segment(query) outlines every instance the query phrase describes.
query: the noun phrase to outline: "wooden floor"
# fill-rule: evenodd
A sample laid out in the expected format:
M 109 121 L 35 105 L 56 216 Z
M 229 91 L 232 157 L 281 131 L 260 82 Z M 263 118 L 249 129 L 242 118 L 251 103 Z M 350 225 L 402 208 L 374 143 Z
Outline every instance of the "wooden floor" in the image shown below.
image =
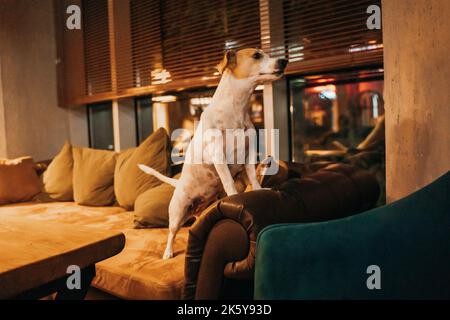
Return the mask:
M 109 294 L 100 290 L 91 287 L 91 288 L 88 292 L 85 298 L 85 300 L 121 300 L 121 299 L 115 296 Z M 54 300 L 56 293 L 41 299 L 42 300 Z
M 115 296 L 109 294 L 105 292 L 95 288 L 91 287 L 86 296 L 85 300 L 121 300 L 121 299 Z

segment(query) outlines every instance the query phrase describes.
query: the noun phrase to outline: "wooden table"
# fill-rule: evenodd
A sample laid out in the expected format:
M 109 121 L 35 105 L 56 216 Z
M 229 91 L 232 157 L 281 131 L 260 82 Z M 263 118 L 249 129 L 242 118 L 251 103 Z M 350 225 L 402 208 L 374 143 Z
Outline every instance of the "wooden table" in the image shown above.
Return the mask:
M 0 216 L 0 299 L 36 299 L 57 292 L 56 299 L 83 299 L 89 289 L 91 281 L 95 275 L 95 263 L 115 255 L 122 251 L 125 244 L 125 237 L 122 233 L 54 222 L 29 220 L 17 217 Z M 67 269 L 72 265 L 78 266 L 81 270 L 81 289 L 68 289 L 66 283 L 67 278 L 72 275 Z

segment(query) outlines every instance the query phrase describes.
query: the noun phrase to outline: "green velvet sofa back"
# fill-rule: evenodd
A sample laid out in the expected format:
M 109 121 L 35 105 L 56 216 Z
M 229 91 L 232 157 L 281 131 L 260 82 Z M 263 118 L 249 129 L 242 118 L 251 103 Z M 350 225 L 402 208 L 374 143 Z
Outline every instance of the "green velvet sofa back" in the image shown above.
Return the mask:
M 255 299 L 437 299 L 450 298 L 450 171 L 431 184 L 403 199 L 386 206 L 374 209 L 355 216 L 321 223 L 273 225 L 263 230 L 258 237 L 256 255 L 255 282 Z

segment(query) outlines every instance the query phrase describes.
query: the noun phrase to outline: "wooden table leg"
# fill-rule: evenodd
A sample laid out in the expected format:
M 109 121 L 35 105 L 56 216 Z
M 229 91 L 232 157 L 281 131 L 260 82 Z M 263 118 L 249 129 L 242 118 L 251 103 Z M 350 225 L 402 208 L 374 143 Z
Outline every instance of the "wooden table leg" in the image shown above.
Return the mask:
M 81 289 L 73 289 L 71 290 L 67 288 L 67 278 L 63 282 L 57 290 L 57 294 L 55 300 L 83 300 L 90 288 L 91 283 L 96 274 L 95 265 L 91 265 L 81 270 Z
M 90 288 L 91 282 L 95 276 L 95 265 L 91 265 L 81 270 L 80 278 L 81 288 L 79 289 L 74 289 L 70 290 L 67 286 L 67 282 L 68 276 L 62 278 L 43 285 L 37 288 L 32 289 L 12 298 L 12 299 L 25 300 L 31 300 L 40 299 L 44 297 L 48 296 L 56 292 L 56 300 L 80 300 L 84 299 L 86 295 Z

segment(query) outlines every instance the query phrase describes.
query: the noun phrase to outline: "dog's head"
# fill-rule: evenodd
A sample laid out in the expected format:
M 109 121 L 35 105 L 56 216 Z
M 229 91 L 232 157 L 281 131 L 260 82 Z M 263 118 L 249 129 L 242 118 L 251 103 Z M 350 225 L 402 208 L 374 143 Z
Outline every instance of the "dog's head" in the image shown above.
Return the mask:
M 261 50 L 250 48 L 248 49 L 242 49 L 238 51 L 228 50 L 225 54 L 222 60 L 217 67 L 218 71 L 222 74 L 228 69 L 236 78 L 241 79 L 249 78 L 258 82 L 264 82 L 278 80 L 283 74 L 288 62 L 286 59 L 278 59 L 272 58 Z

